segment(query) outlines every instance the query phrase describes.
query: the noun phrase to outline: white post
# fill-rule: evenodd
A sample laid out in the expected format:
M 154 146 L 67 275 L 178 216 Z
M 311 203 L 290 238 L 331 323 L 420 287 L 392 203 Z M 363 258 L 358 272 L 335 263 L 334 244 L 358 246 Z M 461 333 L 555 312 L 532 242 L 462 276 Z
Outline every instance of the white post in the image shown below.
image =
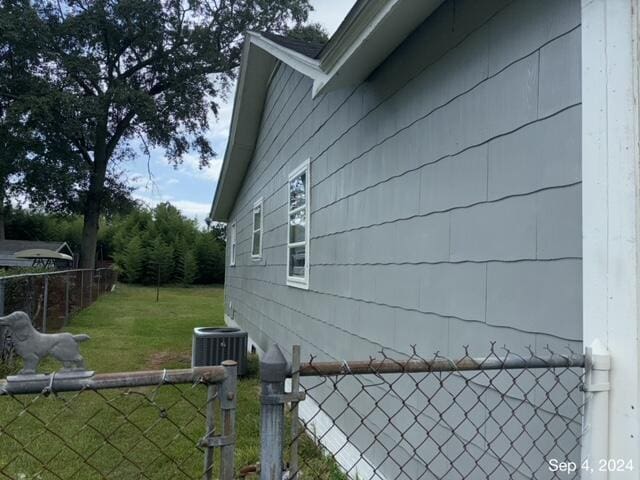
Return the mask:
M 639 236 L 640 224 L 639 191 L 640 165 L 639 161 L 638 56 L 638 12 L 640 0 L 582 0 L 582 103 L 583 247 L 583 341 L 587 346 L 599 338 L 611 357 L 610 388 L 608 402 L 608 446 L 605 458 L 631 461 L 635 470 L 612 473 L 613 478 L 637 478 L 640 461 L 640 357 L 638 312 L 640 308 L 638 291 L 640 287 Z M 601 452 L 584 452 L 588 455 L 605 455 Z
M 600 460 L 608 458 L 609 433 L 608 428 L 609 393 L 610 387 L 609 379 L 610 357 L 605 347 L 599 340 L 595 340 L 591 346 L 586 348 L 586 370 L 585 387 L 586 405 L 583 423 L 583 431 L 581 464 L 582 478 L 593 480 L 606 480 L 608 476 L 608 469 L 600 469 Z

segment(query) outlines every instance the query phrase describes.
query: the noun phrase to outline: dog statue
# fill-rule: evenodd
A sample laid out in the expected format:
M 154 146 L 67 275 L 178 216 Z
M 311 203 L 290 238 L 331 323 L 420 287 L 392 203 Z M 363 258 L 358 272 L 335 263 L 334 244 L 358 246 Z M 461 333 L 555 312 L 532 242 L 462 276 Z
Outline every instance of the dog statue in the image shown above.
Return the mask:
M 11 332 L 12 342 L 16 352 L 24 360 L 24 367 L 19 373 L 23 375 L 35 374 L 38 365 L 43 358 L 50 355 L 63 364 L 63 371 L 85 371 L 84 359 L 80 353 L 78 343 L 89 340 L 89 336 L 85 334 L 73 335 L 69 333 L 43 334 L 39 332 L 34 328 L 28 315 L 20 310 L 7 316 L 0 317 L 0 326 L 7 327 Z

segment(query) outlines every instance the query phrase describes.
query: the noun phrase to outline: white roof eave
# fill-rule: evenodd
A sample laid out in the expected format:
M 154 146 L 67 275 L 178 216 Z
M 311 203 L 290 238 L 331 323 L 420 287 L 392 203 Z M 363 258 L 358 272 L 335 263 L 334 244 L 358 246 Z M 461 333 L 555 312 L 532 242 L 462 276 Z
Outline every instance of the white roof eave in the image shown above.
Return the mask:
M 312 96 L 317 96 L 333 89 L 362 83 L 402 42 L 413 31 L 441 4 L 444 0 L 360 0 L 356 5 L 322 52 L 320 59 L 313 59 L 276 43 L 258 33 L 248 32 L 244 45 L 228 143 L 210 215 L 211 220 L 228 221 L 231 210 L 252 156 L 257 137 L 269 80 L 277 61 L 285 63 L 313 81 Z

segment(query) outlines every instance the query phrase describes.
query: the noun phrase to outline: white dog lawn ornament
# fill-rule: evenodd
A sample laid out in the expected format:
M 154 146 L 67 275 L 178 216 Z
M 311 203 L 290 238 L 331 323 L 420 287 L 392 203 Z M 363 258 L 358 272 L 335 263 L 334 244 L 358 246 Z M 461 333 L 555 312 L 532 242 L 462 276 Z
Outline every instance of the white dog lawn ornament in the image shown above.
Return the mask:
M 89 336 L 85 334 L 74 335 L 70 333 L 42 334 L 33 327 L 30 318 L 26 313 L 18 311 L 0 318 L 0 325 L 10 329 L 12 341 L 16 352 L 24 360 L 24 368 L 20 371 L 20 375 L 32 375 L 36 373 L 37 366 L 43 358 L 50 355 L 63 364 L 62 372 L 77 371 L 85 371 L 84 359 L 80 353 L 78 343 L 89 340 Z

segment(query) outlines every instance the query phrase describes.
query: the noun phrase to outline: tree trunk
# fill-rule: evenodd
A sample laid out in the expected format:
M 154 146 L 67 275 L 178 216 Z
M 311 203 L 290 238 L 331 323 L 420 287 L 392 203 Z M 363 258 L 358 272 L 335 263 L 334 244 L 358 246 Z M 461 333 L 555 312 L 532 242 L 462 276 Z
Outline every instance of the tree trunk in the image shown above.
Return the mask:
M 93 171 L 90 180 L 84 207 L 84 219 L 80 255 L 80 268 L 93 269 L 96 265 L 96 251 L 100 217 L 102 208 L 102 204 L 104 193 L 104 186 L 108 161 L 106 150 L 106 143 L 104 139 L 106 136 L 106 122 L 103 136 L 98 131 L 96 146 L 94 153 Z
M 100 216 L 100 200 L 96 192 L 91 187 L 87 195 L 86 202 L 84 209 L 84 219 L 80 255 L 80 268 L 92 269 L 95 268 L 96 250 Z
M 5 197 L 4 182 L 0 182 L 0 241 L 5 240 L 6 236 L 5 235 L 5 206 L 4 201 L 5 203 Z

